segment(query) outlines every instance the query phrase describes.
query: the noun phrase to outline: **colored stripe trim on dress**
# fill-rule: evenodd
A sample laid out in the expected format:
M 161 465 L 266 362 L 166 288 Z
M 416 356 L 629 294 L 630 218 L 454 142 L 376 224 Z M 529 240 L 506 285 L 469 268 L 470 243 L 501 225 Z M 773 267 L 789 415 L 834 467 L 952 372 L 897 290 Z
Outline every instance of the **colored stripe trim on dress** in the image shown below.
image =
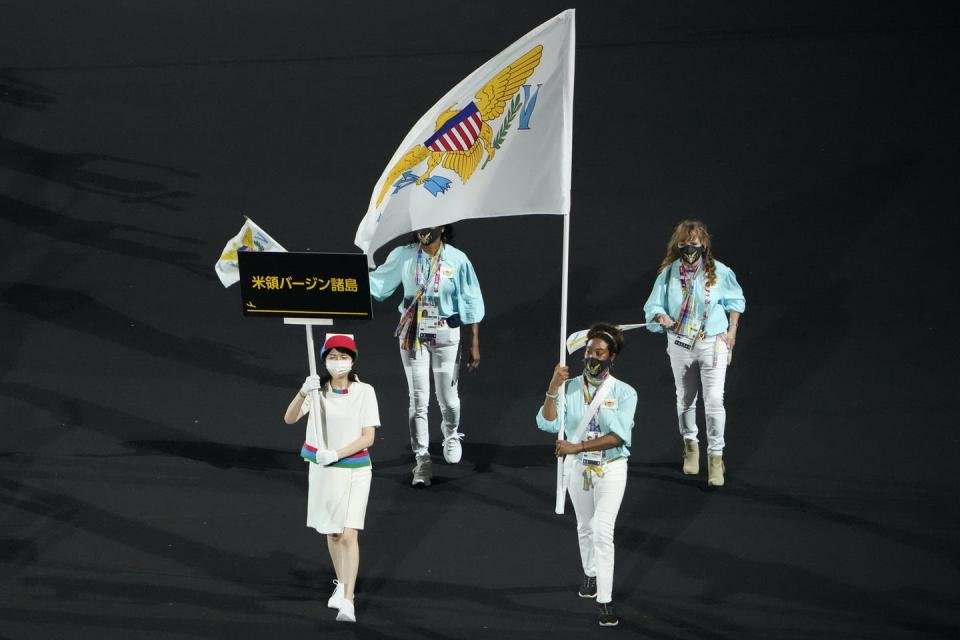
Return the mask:
M 302 447 L 300 454 L 301 457 L 305 460 L 316 464 L 317 462 L 316 456 L 317 448 L 310 445 L 305 442 Z
M 372 465 L 368 450 L 363 450 L 340 460 L 329 466 L 340 468 L 358 468 Z

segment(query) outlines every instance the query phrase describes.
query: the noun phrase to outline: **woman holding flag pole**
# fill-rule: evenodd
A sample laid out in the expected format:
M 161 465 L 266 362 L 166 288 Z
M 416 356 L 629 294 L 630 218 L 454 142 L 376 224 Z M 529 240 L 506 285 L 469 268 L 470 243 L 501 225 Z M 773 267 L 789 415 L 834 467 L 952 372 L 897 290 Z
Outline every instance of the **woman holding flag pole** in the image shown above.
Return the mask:
M 611 369 L 624 344 L 622 332 L 617 326 L 596 322 L 587 333 L 586 352 L 581 375 L 569 380 L 569 368 L 561 363 L 556 366 L 548 385 L 543 404 L 537 415 L 537 428 L 552 433 L 565 432 L 568 436 L 555 442 L 555 454 L 559 459 L 567 455 L 565 478 L 576 516 L 581 560 L 584 576 L 578 595 L 584 598 L 596 598 L 599 608 L 599 625 L 614 626 L 620 622 L 612 606 L 614 559 L 614 527 L 626 487 L 628 458 L 637 399 L 636 390 L 611 375 Z M 560 404 L 565 408 L 561 413 L 557 411 Z
M 467 367 L 471 372 L 478 367 L 480 359 L 479 325 L 484 315 L 483 298 L 473 266 L 466 254 L 449 244 L 453 237 L 452 224 L 416 231 L 412 243 L 395 248 L 378 268 L 369 274 L 371 295 L 378 301 L 383 301 L 402 285 L 404 298 L 400 306 L 401 317 L 395 332 L 408 385 L 409 399 L 408 418 L 411 446 L 416 461 L 413 470 L 412 485 L 425 487 L 432 483 L 432 466 L 429 449 L 428 412 L 431 369 L 433 374 L 435 391 L 442 415 L 442 450 L 445 461 L 450 464 L 458 463 L 462 456 L 458 383 L 462 326 L 469 335 Z

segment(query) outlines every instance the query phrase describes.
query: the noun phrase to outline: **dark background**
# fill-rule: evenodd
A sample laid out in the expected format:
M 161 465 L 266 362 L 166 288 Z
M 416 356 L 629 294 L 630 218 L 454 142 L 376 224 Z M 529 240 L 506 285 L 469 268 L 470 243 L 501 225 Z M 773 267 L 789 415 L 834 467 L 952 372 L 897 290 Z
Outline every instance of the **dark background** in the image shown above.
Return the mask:
M 463 222 L 457 243 L 473 260 L 486 297 L 481 370 L 462 380 L 464 460 L 457 468 L 438 463 L 433 488 L 410 489 L 405 382 L 392 334 L 397 300 L 375 306 L 376 321 L 336 328 L 357 332 L 362 377 L 377 387 L 383 425 L 374 450 L 375 476 L 361 552 L 357 626 L 345 627 L 324 606 L 331 576 L 324 540 L 304 526 L 306 478 L 298 452 L 303 428 L 284 426 L 280 416 L 307 371 L 302 328 L 241 316 L 238 290 L 221 288 L 212 265 L 247 213 L 290 250 L 349 251 L 374 183 L 407 130 L 440 95 L 499 50 L 569 4 L 548 1 L 479 3 L 143 1 L 79 3 L 3 0 L 0 14 L 0 638 L 383 637 L 578 637 L 596 630 L 594 607 L 573 595 L 581 576 L 572 514 L 554 516 L 552 444 L 532 421 L 557 354 L 561 219 L 537 216 Z M 672 380 L 662 338 L 632 331 L 616 372 L 640 393 L 630 477 L 618 524 L 614 601 L 624 620 L 617 632 L 659 638 L 956 638 L 960 633 L 958 474 L 953 223 L 958 209 L 958 17 L 947 3 L 617 2 L 578 7 L 570 297 L 570 330 L 596 319 L 637 323 L 673 224 L 691 215 L 709 223 L 717 256 L 735 270 L 748 298 L 727 389 L 727 486 L 707 493 L 704 478 L 680 475 Z

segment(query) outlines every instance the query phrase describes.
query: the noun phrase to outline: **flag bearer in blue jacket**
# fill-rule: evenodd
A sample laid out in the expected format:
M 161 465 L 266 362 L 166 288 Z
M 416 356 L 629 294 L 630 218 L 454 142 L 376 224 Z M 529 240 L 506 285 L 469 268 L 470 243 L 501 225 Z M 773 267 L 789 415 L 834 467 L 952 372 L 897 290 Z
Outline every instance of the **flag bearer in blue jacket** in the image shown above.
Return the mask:
M 433 477 L 429 450 L 428 412 L 431 369 L 436 393 L 442 416 L 442 449 L 445 462 L 456 465 L 461 459 L 460 404 L 458 384 L 462 332 L 466 332 L 467 369 L 475 370 L 480 362 L 479 325 L 484 316 L 483 298 L 474 268 L 466 254 L 449 244 L 453 237 L 452 225 L 417 230 L 411 243 L 395 248 L 378 268 L 370 273 L 371 294 L 377 301 L 383 301 L 402 285 L 404 298 L 399 308 L 401 315 L 396 331 L 409 392 L 408 415 L 411 445 L 416 460 L 412 480 L 413 486 L 429 486 Z
M 596 598 L 599 608 L 599 625 L 614 626 L 620 621 L 612 605 L 614 562 L 614 527 L 626 487 L 629 451 L 637 399 L 636 390 L 611 375 L 611 368 L 624 345 L 622 331 L 613 325 L 597 322 L 589 329 L 582 375 L 569 380 L 569 368 L 561 364 L 556 366 L 537 417 L 538 429 L 557 434 L 562 421 L 566 439 L 556 441 L 555 454 L 559 457 L 566 456 L 565 473 L 569 494 L 576 514 L 580 553 L 584 576 L 578 595 L 584 598 Z M 562 408 L 558 412 L 562 393 Z

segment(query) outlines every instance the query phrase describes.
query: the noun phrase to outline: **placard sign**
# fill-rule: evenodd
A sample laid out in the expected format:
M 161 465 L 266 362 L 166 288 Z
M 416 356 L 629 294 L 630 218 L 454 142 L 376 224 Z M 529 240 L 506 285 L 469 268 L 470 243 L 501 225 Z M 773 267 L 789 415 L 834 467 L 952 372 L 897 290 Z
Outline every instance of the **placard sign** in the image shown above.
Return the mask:
M 238 255 L 243 312 L 246 316 L 357 319 L 373 319 L 366 256 L 362 254 L 349 254 L 306 252 L 248 252 L 240 251 Z

